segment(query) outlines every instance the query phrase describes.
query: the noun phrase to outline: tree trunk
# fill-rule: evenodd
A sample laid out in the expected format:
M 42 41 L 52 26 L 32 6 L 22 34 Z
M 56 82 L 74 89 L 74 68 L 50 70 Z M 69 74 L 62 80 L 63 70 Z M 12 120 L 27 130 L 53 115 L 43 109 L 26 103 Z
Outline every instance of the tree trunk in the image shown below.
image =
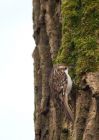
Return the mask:
M 99 35 L 99 31 L 98 27 L 99 23 L 99 4 L 97 0 L 93 2 L 92 0 L 91 1 L 85 0 L 85 2 L 73 0 L 69 1 L 70 0 L 63 0 L 61 3 L 61 0 L 33 0 L 33 19 L 34 37 L 36 45 L 34 52 L 33 50 L 34 66 L 34 78 L 35 100 L 35 110 L 34 114 L 35 130 L 35 140 L 99 140 L 99 73 L 97 72 L 99 67 L 99 41 L 98 43 Z M 72 65 L 73 67 L 70 72 L 71 76 L 73 80 L 73 87 L 71 93 L 71 97 L 69 100 L 71 107 L 75 117 L 74 120 L 74 124 L 66 119 L 64 110 L 60 102 L 57 101 L 52 95 L 51 90 L 49 86 L 49 80 L 51 71 L 54 63 L 64 63 L 68 65 Z

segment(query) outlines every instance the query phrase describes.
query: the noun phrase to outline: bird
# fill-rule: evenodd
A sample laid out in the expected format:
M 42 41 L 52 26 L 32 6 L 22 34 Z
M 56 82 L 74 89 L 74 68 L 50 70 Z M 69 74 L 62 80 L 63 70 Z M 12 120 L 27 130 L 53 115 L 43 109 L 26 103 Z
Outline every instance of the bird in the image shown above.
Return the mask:
M 73 116 L 71 109 L 68 103 L 68 98 L 70 94 L 72 87 L 72 80 L 68 72 L 68 66 L 67 66 L 63 64 L 57 64 L 53 66 L 50 77 L 49 84 L 50 88 L 53 93 L 52 94 L 54 94 L 54 93 L 58 95 L 57 96 L 55 95 L 56 98 L 58 96 L 63 104 L 66 117 L 67 117 L 72 123 L 74 119 Z M 59 95 L 62 94 L 62 96 Z

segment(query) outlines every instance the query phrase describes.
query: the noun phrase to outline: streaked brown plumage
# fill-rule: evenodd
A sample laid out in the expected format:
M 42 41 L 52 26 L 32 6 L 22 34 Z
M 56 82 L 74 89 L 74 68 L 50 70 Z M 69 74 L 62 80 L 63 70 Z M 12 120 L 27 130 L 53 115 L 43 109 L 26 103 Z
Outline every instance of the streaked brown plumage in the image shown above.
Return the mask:
M 57 94 L 57 98 L 58 96 L 61 100 L 64 106 L 65 113 L 69 120 L 73 122 L 73 115 L 71 110 L 68 104 L 68 95 L 70 91 L 66 91 L 68 90 L 68 82 L 69 82 L 68 78 L 68 74 L 66 74 L 65 69 L 66 71 L 67 67 L 61 64 L 62 65 L 55 65 L 52 70 L 50 78 L 50 83 L 49 81 L 50 87 L 52 94 Z M 62 96 L 59 95 L 62 94 Z

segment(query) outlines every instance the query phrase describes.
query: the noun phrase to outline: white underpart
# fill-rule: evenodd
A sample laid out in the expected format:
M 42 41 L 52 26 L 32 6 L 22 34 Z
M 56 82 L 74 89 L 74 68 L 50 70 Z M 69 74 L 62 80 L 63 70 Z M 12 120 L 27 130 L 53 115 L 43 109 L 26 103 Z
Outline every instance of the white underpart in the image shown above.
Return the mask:
M 65 72 L 67 76 L 67 85 L 66 94 L 68 95 L 70 92 L 72 88 L 72 82 L 71 78 L 68 73 L 68 69 L 66 69 Z

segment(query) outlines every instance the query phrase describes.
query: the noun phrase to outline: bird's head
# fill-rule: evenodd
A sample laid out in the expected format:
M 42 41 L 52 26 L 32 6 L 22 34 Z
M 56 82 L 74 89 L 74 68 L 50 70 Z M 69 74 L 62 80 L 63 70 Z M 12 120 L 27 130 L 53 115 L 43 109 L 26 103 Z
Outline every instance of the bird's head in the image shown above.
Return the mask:
M 56 70 L 60 70 L 64 72 L 65 70 L 65 73 L 68 73 L 68 71 L 75 68 L 75 66 L 76 65 L 72 64 L 68 66 L 65 64 L 55 64 L 54 67 Z
M 58 68 L 64 71 L 68 70 L 68 66 L 63 65 L 59 65 Z
M 54 68 L 54 72 L 58 72 L 59 71 L 64 72 L 69 69 L 68 68 L 66 65 L 62 64 L 55 64 L 53 68 Z
M 64 64 L 57 64 L 53 66 L 55 67 L 54 68 L 58 70 L 60 70 L 64 72 L 64 71 L 68 73 L 68 66 L 67 66 Z
M 54 70 L 57 70 L 55 71 L 59 70 L 60 72 L 60 70 L 68 74 L 68 71 L 72 69 L 74 69 L 75 66 L 73 64 L 68 66 L 65 64 L 55 64 L 54 66 Z

